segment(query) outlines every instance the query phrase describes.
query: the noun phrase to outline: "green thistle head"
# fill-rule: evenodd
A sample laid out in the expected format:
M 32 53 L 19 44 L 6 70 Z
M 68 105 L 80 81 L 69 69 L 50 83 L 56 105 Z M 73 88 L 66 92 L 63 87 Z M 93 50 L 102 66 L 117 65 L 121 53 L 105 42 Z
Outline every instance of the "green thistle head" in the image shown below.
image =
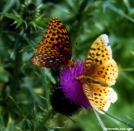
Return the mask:
M 27 22 L 30 22 L 38 18 L 39 16 L 40 8 L 39 10 L 40 6 L 38 7 L 33 3 L 29 2 L 31 3 L 27 3 L 26 1 L 26 3 L 22 5 L 21 9 L 21 13 L 20 14 L 23 19 Z

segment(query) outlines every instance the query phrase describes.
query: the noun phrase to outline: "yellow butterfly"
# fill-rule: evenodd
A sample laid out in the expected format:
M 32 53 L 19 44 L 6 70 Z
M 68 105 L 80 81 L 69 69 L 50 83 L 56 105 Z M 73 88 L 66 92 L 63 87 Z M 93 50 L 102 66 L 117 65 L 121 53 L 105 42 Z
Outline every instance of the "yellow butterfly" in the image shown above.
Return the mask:
M 117 95 L 115 91 L 112 88 L 108 87 L 115 84 L 115 81 L 118 75 L 118 68 L 116 62 L 113 60 L 112 56 L 112 52 L 111 47 L 107 45 L 109 42 L 108 37 L 106 34 L 102 34 L 102 35 L 98 37 L 92 45 L 87 55 L 84 66 L 84 75 L 80 76 L 76 78 L 77 80 L 83 83 L 83 90 L 92 107 L 96 110 L 101 113 L 103 113 L 100 109 L 107 111 L 110 106 L 110 104 L 115 102 L 117 99 Z

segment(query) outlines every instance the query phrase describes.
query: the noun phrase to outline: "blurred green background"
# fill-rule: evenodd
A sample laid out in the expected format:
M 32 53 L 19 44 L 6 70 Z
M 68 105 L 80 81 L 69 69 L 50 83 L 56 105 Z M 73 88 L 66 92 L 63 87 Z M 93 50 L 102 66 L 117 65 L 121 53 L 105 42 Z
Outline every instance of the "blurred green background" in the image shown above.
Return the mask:
M 79 114 L 69 118 L 56 113 L 52 111 L 49 99 L 50 90 L 53 86 L 57 86 L 58 74 L 56 70 L 36 67 L 29 61 L 34 52 L 34 47 L 39 43 L 43 36 L 49 20 L 54 17 L 58 17 L 65 25 L 69 33 L 72 45 L 72 59 L 80 59 L 84 60 L 89 49 L 94 40 L 101 34 L 107 34 L 109 37 L 110 45 L 112 49 L 114 60 L 117 62 L 119 70 L 119 75 L 116 83 L 113 87 L 118 95 L 118 99 L 116 103 L 112 104 L 108 112 L 109 113 L 118 118 L 130 121 L 134 120 L 134 112 L 133 114 L 134 106 L 134 62 L 134 0 L 78 0 L 28 0 L 25 1 L 21 0 L 1 0 L 0 7 L 0 130 L 3 131 L 77 131 L 98 131 L 102 130 L 92 110 L 82 110 Z M 118 121 L 112 119 L 106 115 L 100 115 L 102 121 L 106 127 L 111 128 L 117 127 L 120 128 L 128 128 L 130 127 Z

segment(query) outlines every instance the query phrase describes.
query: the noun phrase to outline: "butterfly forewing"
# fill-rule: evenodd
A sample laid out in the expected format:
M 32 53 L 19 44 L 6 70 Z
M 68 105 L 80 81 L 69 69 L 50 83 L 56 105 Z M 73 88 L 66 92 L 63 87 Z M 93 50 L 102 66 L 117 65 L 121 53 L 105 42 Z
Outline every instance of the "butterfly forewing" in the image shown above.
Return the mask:
M 84 74 L 94 78 L 97 79 L 97 78 L 102 80 L 102 82 L 106 83 L 107 86 L 110 86 L 114 84 L 115 82 L 116 77 L 117 79 L 118 73 L 118 69 L 116 63 L 112 58 L 112 54 L 111 47 L 107 45 L 109 41 L 107 35 L 104 34 L 102 35 L 96 39 L 96 40 L 92 45 L 88 53 L 87 57 L 85 61 Z
M 49 23 L 46 31 L 43 38 L 37 46 L 35 50 L 35 53 L 31 61 L 32 61 L 33 64 L 37 66 L 42 66 L 50 68 L 55 68 L 63 66 L 66 66 L 68 62 L 71 58 L 71 45 L 69 36 L 67 31 L 65 27 L 61 21 L 57 18 L 53 18 Z
M 85 71 L 86 69 L 85 75 L 86 73 L 88 74 L 87 70 L 91 68 L 90 67 L 96 64 L 96 66 L 102 65 L 103 63 L 101 62 L 105 61 L 109 61 L 107 60 L 112 59 L 112 54 L 110 46 L 107 46 L 108 42 L 108 38 L 107 35 L 104 34 L 102 35 L 95 40 L 95 41 L 91 46 L 86 58 L 85 63 L 85 69 L 86 67 Z

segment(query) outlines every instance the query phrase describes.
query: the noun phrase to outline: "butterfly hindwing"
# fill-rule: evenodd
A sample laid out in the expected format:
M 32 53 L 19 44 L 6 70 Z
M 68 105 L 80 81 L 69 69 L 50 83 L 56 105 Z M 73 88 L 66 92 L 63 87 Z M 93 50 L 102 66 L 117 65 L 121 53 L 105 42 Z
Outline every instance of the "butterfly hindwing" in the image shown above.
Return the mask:
M 49 67 L 53 68 L 57 68 L 63 65 L 66 65 L 67 63 L 67 62 L 64 56 L 58 52 L 56 51 L 58 50 L 53 50 L 48 48 L 48 51 L 46 48 L 43 53 L 37 55 L 33 55 L 35 56 L 31 59 L 32 63 L 35 63 L 33 64 L 43 67 L 51 68 Z
M 101 113 L 103 112 L 99 109 L 104 109 L 102 110 L 107 111 L 110 106 L 110 104 L 115 102 L 117 99 L 117 95 L 115 91 L 111 88 L 105 87 L 95 84 L 84 83 L 83 85 L 83 89 L 85 94 L 91 105 L 91 106 L 99 112 Z

